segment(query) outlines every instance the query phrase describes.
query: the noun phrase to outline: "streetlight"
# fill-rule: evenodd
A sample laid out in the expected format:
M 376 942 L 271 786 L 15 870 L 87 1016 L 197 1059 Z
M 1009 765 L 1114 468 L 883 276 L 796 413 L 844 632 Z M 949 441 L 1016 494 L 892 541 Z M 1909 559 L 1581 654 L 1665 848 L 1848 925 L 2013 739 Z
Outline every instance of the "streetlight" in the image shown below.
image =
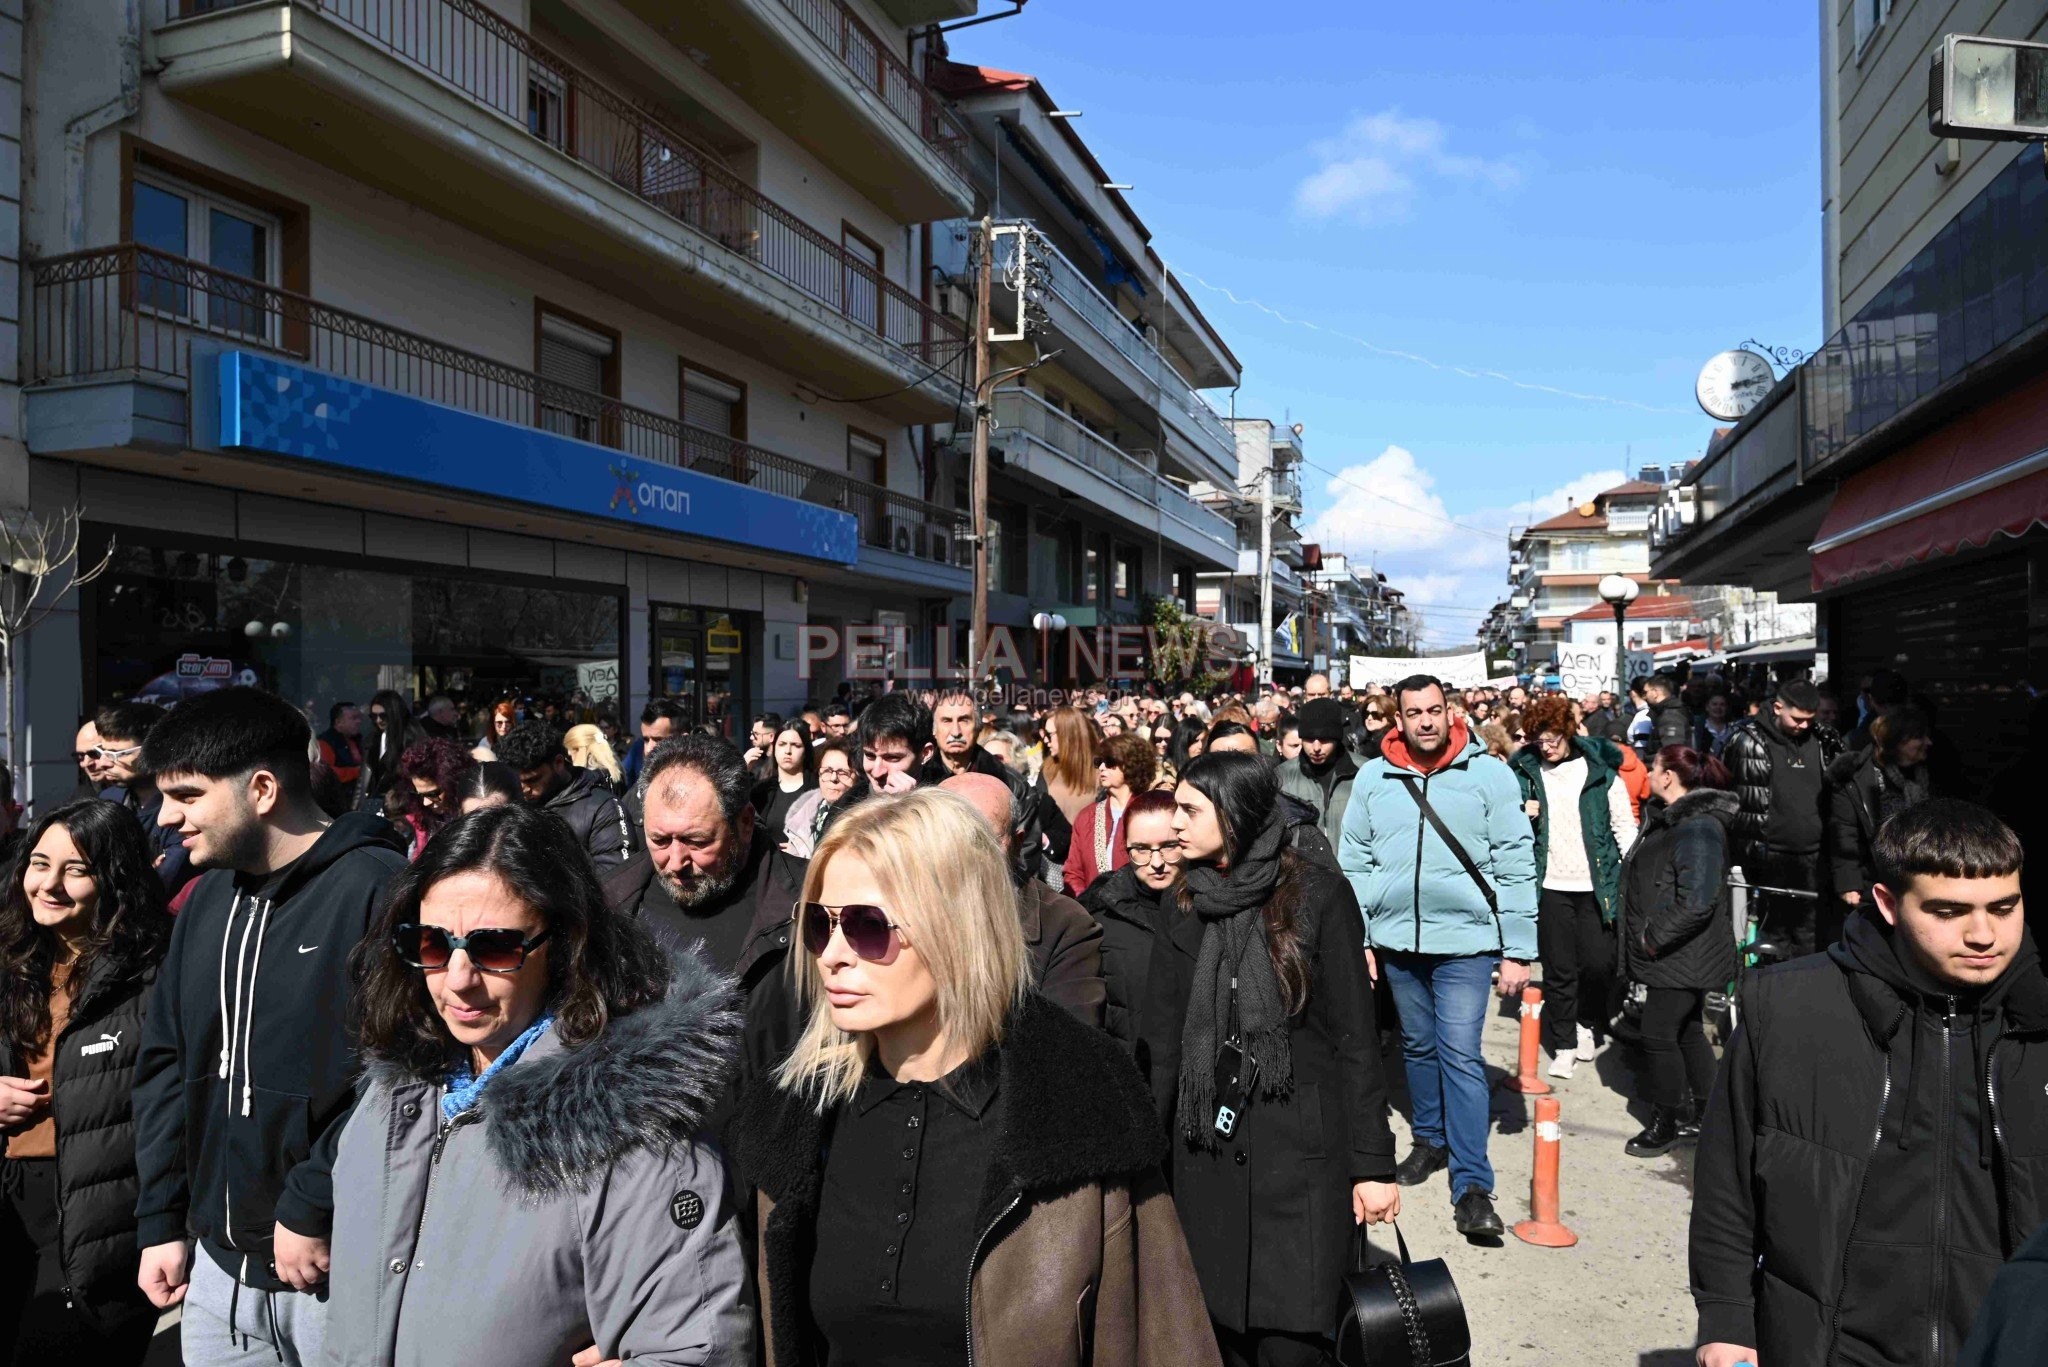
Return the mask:
M 2048 139 L 2048 44 L 1969 35 L 1946 35 L 1931 57 L 1929 124 L 1934 136 L 2029 141 Z
M 1640 586 L 1632 579 L 1622 574 L 1608 574 L 1599 581 L 1598 593 L 1613 609 L 1616 628 L 1617 697 L 1626 697 L 1628 688 L 1625 620 L 1628 607 L 1640 595 Z
M 1046 685 L 1050 686 L 1053 678 L 1049 642 L 1049 634 L 1054 631 L 1064 631 L 1069 623 L 1062 615 L 1042 612 L 1035 613 L 1032 619 L 1032 626 L 1039 631 L 1041 638 L 1041 667 Z

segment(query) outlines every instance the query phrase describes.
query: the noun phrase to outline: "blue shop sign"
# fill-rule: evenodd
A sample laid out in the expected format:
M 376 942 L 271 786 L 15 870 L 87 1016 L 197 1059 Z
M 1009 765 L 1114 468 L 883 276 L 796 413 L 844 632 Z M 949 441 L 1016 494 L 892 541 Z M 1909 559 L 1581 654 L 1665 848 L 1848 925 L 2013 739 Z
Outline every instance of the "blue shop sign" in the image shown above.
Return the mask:
M 220 446 L 270 453 L 390 477 L 786 554 L 849 565 L 858 560 L 858 525 L 854 515 L 688 470 L 625 455 L 606 448 L 340 378 L 261 353 L 229 349 L 219 354 Z

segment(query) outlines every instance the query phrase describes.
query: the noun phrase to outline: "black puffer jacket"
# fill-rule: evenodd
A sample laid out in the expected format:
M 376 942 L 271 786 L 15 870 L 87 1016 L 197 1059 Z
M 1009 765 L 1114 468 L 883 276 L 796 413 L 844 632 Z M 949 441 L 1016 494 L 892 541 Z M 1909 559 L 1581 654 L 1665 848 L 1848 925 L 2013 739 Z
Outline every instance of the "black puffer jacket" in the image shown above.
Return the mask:
M 1755 1347 L 1760 1363 L 1825 1367 L 1874 1367 L 1905 1362 L 1950 1365 L 1999 1267 L 2048 1215 L 2048 984 L 2030 936 L 2006 974 L 1975 998 L 1947 998 L 1899 958 L 1881 920 L 1860 913 L 1833 950 L 1753 973 L 1745 982 L 1743 1019 L 1724 1060 L 1700 1140 L 1690 1238 L 1691 1288 L 1699 1313 L 1699 1340 Z
M 1080 900 L 1102 928 L 1101 962 L 1107 993 L 1103 1024 L 1106 1031 L 1132 1052 L 1137 1051 L 1140 1021 L 1157 925 L 1162 914 L 1159 896 L 1137 879 L 1135 867 L 1129 865 L 1097 878 Z M 1146 1071 L 1146 1060 L 1140 1059 L 1140 1071 Z
M 1769 844 L 1772 769 L 1778 755 L 1790 745 L 1763 714 L 1735 722 L 1724 741 L 1721 757 L 1735 781 L 1740 810 L 1732 829 L 1734 860 L 1741 864 L 1756 864 L 1767 856 Z M 1817 723 L 1811 728 L 1823 773 L 1842 752 L 1843 746 L 1839 733 Z
M 60 1260 L 72 1301 L 95 1320 L 137 1312 L 144 1304 L 137 1285 L 136 1154 L 132 1094 L 135 1065 L 141 1045 L 141 1024 L 153 988 L 154 964 L 141 976 L 119 974 L 105 964 L 97 965 L 74 1000 L 67 1023 L 53 1044 L 51 1102 L 58 1137 L 56 1164 L 60 1233 Z M 26 1067 L 7 1044 L 0 1043 L 0 1075 L 23 1077 Z
M 1694 989 L 1723 988 L 1735 973 L 1735 945 L 1729 914 L 1727 875 L 1730 862 L 1728 830 L 1739 809 L 1733 793 L 1702 787 L 1653 812 L 1646 809 L 1643 831 L 1623 862 L 1620 943 L 1630 978 L 1650 986 Z
M 1693 738 L 1693 725 L 1691 715 L 1681 700 L 1673 696 L 1649 708 L 1652 724 L 1650 738 L 1650 753 L 1654 754 L 1656 750 L 1670 745 L 1689 746 Z
M 1888 814 L 1923 801 L 1932 794 L 1928 768 L 1924 763 L 1905 770 L 1895 765 L 1878 765 L 1874 750 L 1852 751 L 1839 757 L 1828 769 L 1829 788 L 1828 847 L 1833 873 L 1831 885 L 1838 895 L 1857 890 L 1868 903 L 1876 876 L 1872 851 L 1876 832 Z
M 564 788 L 542 804 L 543 809 L 562 817 L 589 851 L 601 879 L 629 861 L 640 845 L 635 825 L 604 775 L 593 769 L 578 769 Z

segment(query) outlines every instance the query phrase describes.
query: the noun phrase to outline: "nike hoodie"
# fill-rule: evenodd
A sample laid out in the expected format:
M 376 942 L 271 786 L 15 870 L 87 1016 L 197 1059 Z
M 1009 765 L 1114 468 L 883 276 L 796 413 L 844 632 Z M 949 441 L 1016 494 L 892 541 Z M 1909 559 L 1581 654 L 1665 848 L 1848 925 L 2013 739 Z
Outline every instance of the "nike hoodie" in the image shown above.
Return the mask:
M 175 927 L 144 1024 L 134 1090 L 140 1247 L 195 1236 L 215 1262 L 245 1286 L 283 1290 L 270 1265 L 274 1223 L 309 1237 L 327 1238 L 331 1227 L 333 1147 L 355 1099 L 358 1066 L 351 1037 L 349 956 L 374 921 L 388 880 L 406 863 L 398 838 L 388 823 L 364 812 L 339 817 L 304 856 L 264 877 L 217 869 L 201 877 Z

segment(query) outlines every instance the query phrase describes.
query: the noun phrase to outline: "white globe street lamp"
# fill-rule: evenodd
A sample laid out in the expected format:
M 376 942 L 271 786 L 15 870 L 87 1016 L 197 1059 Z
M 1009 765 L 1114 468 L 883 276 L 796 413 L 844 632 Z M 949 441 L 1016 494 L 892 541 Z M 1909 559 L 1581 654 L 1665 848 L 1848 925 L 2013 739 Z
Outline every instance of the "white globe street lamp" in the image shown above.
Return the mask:
M 1625 619 L 1628 608 L 1639 595 L 1642 588 L 1632 579 L 1622 574 L 1609 574 L 1600 579 L 1597 589 L 1599 596 L 1612 607 L 1616 626 L 1616 698 L 1626 698 L 1628 688 Z

